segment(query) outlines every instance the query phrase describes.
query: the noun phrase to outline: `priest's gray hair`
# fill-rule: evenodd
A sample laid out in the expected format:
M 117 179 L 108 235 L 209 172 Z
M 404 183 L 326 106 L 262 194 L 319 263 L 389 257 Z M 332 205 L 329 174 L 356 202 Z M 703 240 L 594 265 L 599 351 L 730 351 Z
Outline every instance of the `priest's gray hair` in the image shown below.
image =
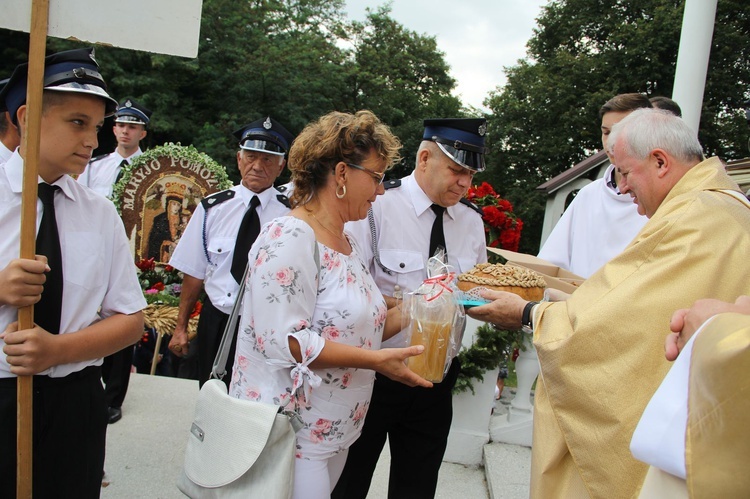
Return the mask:
M 622 139 L 624 152 L 627 156 L 640 160 L 646 159 L 654 149 L 661 149 L 682 162 L 696 164 L 704 159 L 703 151 L 696 134 L 681 118 L 668 111 L 657 109 L 644 108 L 632 112 L 612 128 L 608 141 L 608 151 L 614 155 L 615 145 Z

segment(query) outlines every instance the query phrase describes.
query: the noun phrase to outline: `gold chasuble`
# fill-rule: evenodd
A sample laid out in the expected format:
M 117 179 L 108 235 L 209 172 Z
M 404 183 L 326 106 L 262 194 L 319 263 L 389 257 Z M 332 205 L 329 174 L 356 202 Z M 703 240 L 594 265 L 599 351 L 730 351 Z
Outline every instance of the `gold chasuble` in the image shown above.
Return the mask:
M 688 491 L 691 498 L 719 498 L 750 497 L 750 473 L 747 466 L 750 456 L 750 434 L 747 429 L 747 422 L 750 411 L 750 315 L 727 313 L 715 317 L 696 338 L 691 359 L 688 405 L 688 423 L 686 441 L 686 466 Z
M 651 397 L 671 365 L 664 359 L 664 342 L 672 313 L 677 309 L 690 307 L 699 298 L 713 298 L 733 302 L 739 295 L 750 294 L 748 274 L 750 249 L 750 210 L 746 204 L 721 190 L 738 190 L 737 186 L 725 173 L 723 164 L 716 157 L 697 164 L 675 185 L 653 216 L 627 248 L 582 284 L 566 302 L 542 303 L 535 311 L 534 341 L 541 367 L 535 404 L 532 458 L 531 497 L 538 498 L 562 497 L 629 498 L 638 495 L 648 467 L 631 456 L 629 445 L 633 431 Z

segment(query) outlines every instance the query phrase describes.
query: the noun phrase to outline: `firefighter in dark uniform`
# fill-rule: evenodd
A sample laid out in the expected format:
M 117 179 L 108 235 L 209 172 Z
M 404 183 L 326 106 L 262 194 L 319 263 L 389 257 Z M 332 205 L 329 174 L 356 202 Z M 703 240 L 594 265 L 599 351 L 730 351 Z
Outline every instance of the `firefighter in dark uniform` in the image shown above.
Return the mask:
M 294 136 L 279 123 L 268 116 L 247 125 L 233 133 L 239 141 L 237 162 L 241 177 L 241 184 L 205 198 L 194 212 L 168 264 L 184 273 L 178 316 L 176 327 L 169 344 L 171 351 L 180 358 L 187 353 L 188 344 L 187 327 L 189 318 L 203 287 L 207 296 L 202 308 L 198 325 L 197 347 L 199 381 L 201 385 L 208 380 L 216 353 L 246 265 L 248 252 L 261 227 L 273 219 L 286 214 L 289 210 L 287 197 L 272 186 L 286 164 L 286 156 Z M 224 377 L 225 384 L 229 384 L 234 356 L 233 344 L 227 364 L 228 375 Z

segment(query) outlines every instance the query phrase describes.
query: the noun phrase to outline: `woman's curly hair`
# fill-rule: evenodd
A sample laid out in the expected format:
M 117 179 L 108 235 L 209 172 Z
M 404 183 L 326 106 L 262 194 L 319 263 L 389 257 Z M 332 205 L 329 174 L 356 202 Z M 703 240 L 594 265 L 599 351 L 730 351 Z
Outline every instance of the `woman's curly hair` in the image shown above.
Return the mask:
M 296 138 L 289 153 L 288 167 L 292 173 L 294 187 L 290 200 L 292 207 L 306 204 L 326 183 L 336 164 L 341 161 L 358 164 L 365 160 L 372 150 L 382 159 L 386 161 L 388 170 L 400 160 L 399 151 L 402 145 L 399 139 L 370 110 L 361 110 L 354 114 L 339 112 L 332 112 L 307 125 Z

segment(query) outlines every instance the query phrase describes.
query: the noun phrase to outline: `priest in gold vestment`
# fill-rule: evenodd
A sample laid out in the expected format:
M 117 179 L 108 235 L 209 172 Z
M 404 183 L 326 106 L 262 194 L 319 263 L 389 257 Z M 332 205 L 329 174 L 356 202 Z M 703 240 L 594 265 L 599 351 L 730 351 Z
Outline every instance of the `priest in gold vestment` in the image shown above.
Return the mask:
M 660 110 L 646 109 L 634 111 L 614 127 L 607 145 L 623 178 L 620 191 L 632 197 L 640 212 L 650 219 L 626 249 L 583 283 L 565 302 L 534 304 L 509 293 L 486 291 L 483 295 L 494 302 L 466 311 L 471 316 L 506 328 L 531 327 L 541 369 L 536 392 L 532 454 L 531 496 L 535 498 L 630 498 L 639 494 L 648 466 L 632 457 L 629 448 L 630 439 L 643 410 L 670 367 L 662 352 L 673 310 L 690 307 L 697 299 L 707 297 L 730 301 L 750 291 L 747 260 L 750 253 L 750 206 L 717 157 L 705 160 L 694 132 L 679 118 Z

